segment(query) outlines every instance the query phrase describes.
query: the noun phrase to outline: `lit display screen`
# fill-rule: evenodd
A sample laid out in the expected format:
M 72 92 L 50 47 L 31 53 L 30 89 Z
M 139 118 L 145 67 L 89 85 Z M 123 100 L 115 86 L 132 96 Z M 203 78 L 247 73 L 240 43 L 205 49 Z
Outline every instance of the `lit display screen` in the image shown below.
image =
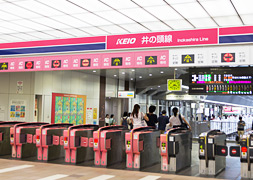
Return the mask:
M 210 68 L 200 69 L 190 68 L 189 71 L 189 94 L 192 95 L 252 95 L 253 77 L 252 71 L 253 69 L 251 68 Z

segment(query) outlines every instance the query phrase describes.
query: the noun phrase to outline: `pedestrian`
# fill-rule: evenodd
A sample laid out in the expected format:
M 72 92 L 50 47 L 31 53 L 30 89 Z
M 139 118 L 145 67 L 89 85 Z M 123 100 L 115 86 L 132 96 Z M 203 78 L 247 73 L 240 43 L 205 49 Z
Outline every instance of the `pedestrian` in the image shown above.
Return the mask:
M 146 121 L 146 122 L 148 126 L 152 126 L 152 127 L 156 128 L 156 123 L 158 123 L 157 117 L 156 113 L 155 115 L 154 113 L 156 109 L 156 107 L 152 105 L 149 107 L 149 113 L 147 113 L 147 118 L 148 116 L 149 121 Z
M 238 126 L 237 128 L 238 132 L 239 140 L 238 140 L 239 142 L 244 134 L 244 131 L 245 123 L 242 118 L 241 116 L 239 117 Z
M 131 119 L 130 121 L 131 112 L 128 113 L 129 120 L 130 122 L 129 123 L 130 129 L 133 129 L 133 125 Z
M 106 114 L 105 121 L 105 126 L 109 126 L 109 114 Z
M 163 109 L 162 114 L 158 119 L 158 130 L 160 130 L 160 133 L 163 134 L 164 134 L 166 126 L 169 122 L 169 118 L 170 117 L 166 116 L 166 111 L 164 110 Z
M 130 124 L 130 118 L 128 117 L 128 113 L 126 112 L 124 112 L 122 117 L 121 118 L 121 125 L 123 126 L 127 129 L 129 129 L 128 125 Z
M 178 108 L 174 107 L 172 110 L 173 114 L 169 120 L 169 124 L 166 127 L 166 132 L 168 128 L 184 127 L 186 127 L 186 129 L 188 125 L 188 129 L 191 130 L 191 126 L 190 125 L 182 115 L 178 113 Z
M 133 125 L 133 129 L 140 127 L 147 126 L 146 122 L 145 121 L 145 120 L 148 121 L 149 121 L 149 118 L 144 113 L 140 111 L 140 106 L 137 104 L 135 104 L 132 112 L 130 116 L 130 119 Z M 144 120 L 142 119 L 146 119 Z
M 115 123 L 114 114 L 111 114 L 109 121 L 109 125 L 115 125 Z

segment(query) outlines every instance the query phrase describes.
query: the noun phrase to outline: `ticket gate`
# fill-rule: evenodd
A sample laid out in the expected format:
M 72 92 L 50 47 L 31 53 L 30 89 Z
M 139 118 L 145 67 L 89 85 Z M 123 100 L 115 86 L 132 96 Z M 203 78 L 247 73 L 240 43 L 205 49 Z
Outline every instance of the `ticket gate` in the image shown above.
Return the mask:
M 40 128 L 40 126 L 47 124 L 49 123 L 37 122 L 32 122 L 30 123 L 21 123 L 17 124 L 10 128 L 10 143 L 12 147 L 12 158 L 19 158 L 17 159 L 27 158 L 31 157 L 36 156 L 37 150 L 35 143 L 35 139 L 36 129 Z
M 14 126 L 15 124 L 19 124 L 24 122 L 12 121 L 7 121 L 5 122 L 0 122 L 0 156 L 9 155 L 11 155 L 12 147 L 11 149 L 10 138 L 10 128 Z
M 69 126 L 68 130 L 64 130 L 64 140 L 65 158 L 65 162 L 70 162 L 75 164 L 80 163 L 85 161 L 89 161 L 94 159 L 93 142 L 93 132 L 97 130 L 98 130 L 99 126 L 97 125 L 88 125 L 90 124 L 85 125 Z
M 95 159 L 94 160 L 95 166 L 100 166 L 105 167 L 125 161 L 125 148 L 124 144 L 125 140 L 125 133 L 129 131 L 130 130 L 126 130 L 124 126 L 120 126 L 114 125 L 116 126 L 107 126 L 99 128 L 99 130 L 93 132 L 93 138 L 94 140 L 93 147 L 95 155 Z
M 153 127 L 141 127 L 139 128 L 134 129 L 130 132 L 126 133 L 125 142 L 127 158 L 126 162 L 126 166 L 129 170 L 130 169 L 140 170 L 144 168 L 149 167 L 156 164 L 160 162 L 159 148 L 160 140 L 160 131 L 155 130 Z
M 225 133 L 220 131 L 221 130 L 210 130 L 210 131 L 203 133 L 200 134 L 199 139 L 199 158 L 200 162 L 199 167 L 199 171 L 200 175 L 206 175 L 215 176 L 223 170 L 225 169 L 226 165 L 226 157 L 228 153 L 227 151 L 226 140 L 226 135 Z
M 73 126 L 73 124 L 63 123 L 59 124 L 49 124 L 41 126 L 40 128 L 36 130 L 36 139 L 37 155 L 37 159 L 43 161 L 49 161 L 57 159 L 64 157 L 64 151 L 63 144 L 64 146 L 63 137 L 63 131 L 66 130 L 71 126 Z
M 191 166 L 191 161 L 192 141 L 192 132 L 186 129 L 182 128 L 176 128 L 168 130 L 165 134 L 160 134 L 160 144 L 161 164 L 161 168 L 162 172 L 170 172 L 175 173 L 186 168 Z

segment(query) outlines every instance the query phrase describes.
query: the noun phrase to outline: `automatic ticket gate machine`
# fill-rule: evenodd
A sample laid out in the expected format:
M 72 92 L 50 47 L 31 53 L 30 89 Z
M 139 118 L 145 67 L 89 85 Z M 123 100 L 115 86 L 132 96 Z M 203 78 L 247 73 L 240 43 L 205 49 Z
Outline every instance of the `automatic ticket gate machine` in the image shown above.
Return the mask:
M 221 130 L 210 130 L 210 131 L 203 133 L 200 134 L 199 139 L 199 160 L 200 158 L 199 171 L 200 175 L 204 175 L 215 176 L 223 170 L 225 169 L 226 165 L 226 157 L 228 153 L 227 151 L 226 140 L 226 135 L 225 133 L 220 131 Z
M 192 132 L 184 128 L 175 128 L 169 130 L 164 134 L 160 134 L 160 143 L 161 163 L 161 170 L 164 172 L 170 172 L 175 173 L 186 168 L 191 166 L 191 161 L 192 141 Z
M 129 170 L 130 169 L 140 170 L 144 168 L 149 167 L 156 164 L 160 162 L 159 148 L 160 142 L 160 131 L 155 130 L 153 127 L 141 127 L 139 128 L 134 129 L 130 132 L 126 133 L 125 142 L 127 158 L 126 162 L 126 166 Z
M 70 162 L 76 164 L 76 163 L 80 163 L 85 161 L 89 161 L 94 159 L 93 142 L 93 132 L 97 130 L 98 130 L 99 126 L 97 125 L 93 125 L 85 124 L 87 125 L 83 125 L 71 126 L 67 129 L 69 130 L 64 130 L 64 140 L 65 158 L 65 162 Z
M 0 122 L 0 156 L 9 155 L 11 155 L 12 149 L 10 142 L 10 131 L 11 127 L 14 127 L 14 125 L 19 124 L 24 122 L 12 121 L 7 121 L 5 122 Z
M 64 153 L 63 144 L 64 146 L 63 139 L 63 131 L 68 129 L 71 126 L 73 126 L 73 124 L 65 123 L 61 123 L 59 124 L 49 124 L 41 126 L 40 128 L 36 130 L 36 139 L 37 155 L 37 159 L 43 161 L 48 161 L 58 159 L 62 157 L 64 157 Z
M 95 156 L 94 160 L 95 166 L 100 166 L 105 167 L 122 162 L 125 160 L 125 148 L 124 144 L 125 140 L 125 133 L 129 131 L 124 126 L 120 126 L 116 125 L 114 126 L 109 126 L 101 127 L 98 131 L 94 131 L 93 133 L 93 137 L 94 141 L 93 146 Z
M 47 124 L 49 123 L 37 122 L 33 122 L 31 123 L 20 123 L 13 126 L 15 127 L 11 127 L 10 132 L 10 143 L 12 147 L 12 158 L 19 158 L 17 159 L 27 158 L 31 157 L 36 156 L 37 149 L 35 144 L 36 140 L 35 133 L 36 135 L 36 129 L 38 129 L 43 125 Z

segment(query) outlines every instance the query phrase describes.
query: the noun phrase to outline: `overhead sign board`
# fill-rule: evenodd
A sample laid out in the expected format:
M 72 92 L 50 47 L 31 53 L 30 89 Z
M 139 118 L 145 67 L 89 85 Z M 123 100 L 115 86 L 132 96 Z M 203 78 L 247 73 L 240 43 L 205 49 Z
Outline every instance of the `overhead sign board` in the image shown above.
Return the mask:
M 167 90 L 170 91 L 182 91 L 182 79 L 167 79 Z
M 134 91 L 118 91 L 118 98 L 134 98 L 135 94 Z

